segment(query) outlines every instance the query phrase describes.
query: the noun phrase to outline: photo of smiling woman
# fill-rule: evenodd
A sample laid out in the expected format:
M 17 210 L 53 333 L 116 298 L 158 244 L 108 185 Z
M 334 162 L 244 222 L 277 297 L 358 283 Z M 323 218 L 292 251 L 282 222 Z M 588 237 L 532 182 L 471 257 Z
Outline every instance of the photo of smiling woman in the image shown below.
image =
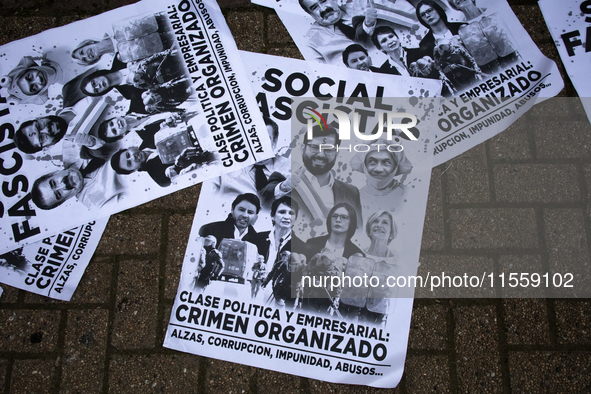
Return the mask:
M 391 26 L 385 25 L 376 27 L 371 37 L 373 43 L 376 47 L 387 55 L 388 59 L 379 68 L 378 72 L 391 74 L 395 75 L 410 76 L 409 65 L 420 57 L 418 49 L 403 48 L 400 39 L 398 35 Z
M 44 58 L 34 58 L 30 56 L 24 56 L 20 61 L 17 66 L 8 73 L 0 78 L 0 87 L 5 88 L 8 92 L 8 102 L 12 104 L 35 104 L 40 105 L 45 103 L 49 99 L 48 94 L 48 89 L 50 85 L 57 83 L 62 83 L 62 78 L 63 74 L 60 65 L 54 61 Z
M 357 227 L 357 216 L 353 207 L 346 203 L 338 203 L 329 212 L 326 219 L 327 235 L 309 239 L 306 243 L 309 248 L 308 256 L 310 261 L 304 268 L 302 275 L 317 278 L 328 276 L 339 275 L 344 271 L 348 258 L 354 255 L 365 256 L 363 251 L 351 241 Z M 307 286 L 303 288 L 304 295 L 303 308 L 320 313 L 336 313 L 339 317 L 338 308 L 338 301 L 342 289 L 338 287 L 330 291 L 324 287 Z
M 369 274 L 376 276 L 385 272 L 392 273 L 399 263 L 398 253 L 389 248 L 390 243 L 396 238 L 398 231 L 397 226 L 391 214 L 388 211 L 382 210 L 376 212 L 371 215 L 366 223 L 365 230 L 367 235 L 371 241 L 370 246 L 364 250 L 366 258 L 374 260 L 365 260 L 363 270 Z M 377 297 L 373 293 L 374 289 L 370 287 L 365 298 L 342 298 L 340 312 L 347 318 L 374 324 L 380 324 L 384 322 L 389 308 L 389 298 Z M 394 295 L 386 291 L 384 294 L 390 297 Z
M 273 225 L 273 229 L 269 232 L 261 233 L 261 237 L 268 242 L 268 250 L 265 263 L 267 267 L 271 267 L 270 271 L 262 283 L 264 288 L 270 281 L 272 284 L 272 289 L 273 297 L 277 306 L 285 306 L 293 309 L 295 299 L 291 297 L 291 280 L 292 270 L 290 269 L 291 251 L 291 238 L 292 222 L 295 218 L 296 212 L 292 207 L 292 200 L 288 195 L 274 201 L 271 208 L 271 221 Z
M 403 201 L 404 189 L 404 181 L 407 175 L 412 171 L 413 165 L 407 158 L 403 150 L 394 152 L 388 150 L 383 146 L 389 146 L 390 150 L 397 150 L 402 149 L 402 146 L 391 146 L 384 140 L 379 139 L 372 144 L 372 149 L 366 153 L 357 153 L 351 160 L 351 170 L 366 174 L 366 185 L 360 189 L 360 198 L 362 207 L 363 217 L 367 217 L 378 209 L 383 209 L 396 210 Z
M 380 264 L 384 264 L 389 268 L 397 267 L 399 263 L 398 253 L 389 248 L 390 243 L 395 239 L 398 233 L 398 229 L 392 215 L 386 211 L 378 211 L 369 217 L 366 226 L 366 232 L 371 241 L 370 245 L 365 251 L 366 257 L 374 259 L 376 263 L 373 274 L 378 274 L 374 271 L 380 269 Z M 365 305 L 360 311 L 359 318 L 363 321 L 379 324 L 385 320 L 386 314 L 389 308 L 389 298 L 377 298 L 371 297 L 372 293 L 371 287 Z

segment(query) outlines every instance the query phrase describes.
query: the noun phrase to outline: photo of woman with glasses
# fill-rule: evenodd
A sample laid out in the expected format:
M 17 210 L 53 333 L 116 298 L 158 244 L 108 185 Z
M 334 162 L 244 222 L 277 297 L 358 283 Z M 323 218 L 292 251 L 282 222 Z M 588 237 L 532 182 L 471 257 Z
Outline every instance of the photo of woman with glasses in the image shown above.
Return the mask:
M 357 228 L 357 216 L 353 207 L 347 203 L 338 203 L 328 212 L 326 223 L 328 234 L 310 239 L 306 242 L 310 249 L 310 253 L 313 255 L 320 252 L 324 249 L 328 249 L 337 257 L 348 258 L 354 254 L 365 255 L 359 247 L 354 244 L 351 240 Z
M 303 275 L 318 279 L 319 277 L 339 275 L 344 271 L 348 258 L 354 255 L 365 256 L 362 250 L 351 241 L 357 227 L 357 216 L 352 206 L 346 203 L 339 203 L 334 206 L 327 215 L 326 225 L 328 234 L 323 236 L 309 239 L 306 243 L 309 247 L 309 262 L 304 269 Z M 305 287 L 304 292 L 304 299 L 302 305 L 308 310 L 320 313 L 338 313 L 338 301 L 341 291 L 341 287 L 330 290 L 324 287 Z
M 450 39 L 454 36 L 458 35 L 458 29 L 466 23 L 460 23 L 448 22 L 447 15 L 441 6 L 434 1 L 430 0 L 422 0 L 417 4 L 416 11 L 416 15 L 419 22 L 429 30 L 420 42 L 418 47 L 423 51 L 424 55 L 433 57 L 433 52 L 438 41 L 442 39 Z

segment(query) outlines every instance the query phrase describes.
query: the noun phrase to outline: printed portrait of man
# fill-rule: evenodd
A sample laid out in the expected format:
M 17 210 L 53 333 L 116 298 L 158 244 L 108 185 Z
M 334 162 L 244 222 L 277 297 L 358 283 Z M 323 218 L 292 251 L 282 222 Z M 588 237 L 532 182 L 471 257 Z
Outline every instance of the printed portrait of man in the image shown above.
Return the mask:
M 343 63 L 349 68 L 363 71 L 367 71 L 378 72 L 378 69 L 372 66 L 372 60 L 367 50 L 362 45 L 358 44 L 351 44 L 342 52 Z
M 80 170 L 73 167 L 46 174 L 35 180 L 31 191 L 34 204 L 41 209 L 46 210 L 54 209 L 65 202 L 78 194 L 84 186 L 84 177 Z
M 232 203 L 230 212 L 226 220 L 205 224 L 200 229 L 198 234 L 202 237 L 206 237 L 212 235 L 218 240 L 217 249 L 223 239 L 234 239 L 247 241 L 257 246 L 258 253 L 264 256 L 268 253 L 265 247 L 264 237 L 260 236 L 253 226 L 257 219 L 261 207 L 260 200 L 255 194 L 249 193 L 245 193 L 237 196 Z
M 54 209 L 75 196 L 80 203 L 89 208 L 100 208 L 110 201 L 115 201 L 124 195 L 125 189 L 117 178 L 117 174 L 108 167 L 103 160 L 93 159 L 85 167 L 79 168 L 72 166 L 43 175 L 34 181 L 31 191 L 31 196 L 34 204 L 41 209 L 46 210 Z
M 327 128 L 316 126 L 312 129 L 314 138 L 308 139 L 307 132 L 304 136 L 302 154 L 303 167 L 296 171 L 296 175 L 292 177 L 292 198 L 298 202 L 301 210 L 310 221 L 324 220 L 332 207 L 340 203 L 347 203 L 353 207 L 359 219 L 359 223 L 362 223 L 362 214 L 359 191 L 355 186 L 347 184 L 335 178 L 333 171 L 338 155 L 336 147 L 341 143 L 337 130 L 331 126 Z M 334 147 L 328 150 L 326 146 Z
M 364 16 L 353 16 L 352 4 L 348 3 L 340 7 L 336 0 L 299 0 L 300 5 L 315 21 L 306 34 L 307 45 L 314 54 L 314 60 L 322 63 L 333 64 L 341 63 L 341 53 L 350 45 L 354 43 L 365 43 L 370 46 L 372 45 L 369 39 L 377 22 L 377 10 L 373 7 L 367 7 L 364 11 Z
M 68 124 L 67 120 L 59 116 L 49 115 L 51 116 L 40 117 L 36 119 L 27 121 L 22 123 L 15 133 L 14 142 L 17 147 L 22 153 L 33 154 L 56 144 L 64 137 L 68 128 Z

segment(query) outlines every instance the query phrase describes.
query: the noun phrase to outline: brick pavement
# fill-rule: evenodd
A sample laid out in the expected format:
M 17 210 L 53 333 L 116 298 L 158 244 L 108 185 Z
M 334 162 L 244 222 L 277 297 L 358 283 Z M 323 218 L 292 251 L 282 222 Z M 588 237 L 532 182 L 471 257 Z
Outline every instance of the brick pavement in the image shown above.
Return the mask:
M 0 306 L 0 390 L 6 393 L 175 392 L 290 392 L 307 393 L 384 391 L 365 387 L 331 384 L 171 351 L 161 347 L 179 276 L 184 252 L 200 187 L 194 187 L 113 216 L 97 251 L 71 303 L 54 301 L 4 286 Z M 572 261 L 589 264 L 591 177 L 591 129 L 581 109 L 564 102 L 562 124 L 549 117 L 544 104 L 529 113 L 507 131 L 433 171 L 421 259 L 426 265 L 467 266 L 471 264 L 499 269 L 560 267 Z M 419 299 L 415 301 L 405 373 L 399 388 L 388 391 L 403 393 L 444 392 L 591 392 L 591 301 L 569 299 Z M 0 6 L 1 44 L 126 4 L 129 0 L 4 0 Z M 222 7 L 239 48 L 277 55 L 300 58 L 298 51 L 273 11 L 246 4 L 244 0 L 224 0 Z M 510 0 L 511 6 L 544 53 L 558 62 L 558 56 L 535 0 Z M 576 96 L 571 83 L 567 80 L 561 97 Z

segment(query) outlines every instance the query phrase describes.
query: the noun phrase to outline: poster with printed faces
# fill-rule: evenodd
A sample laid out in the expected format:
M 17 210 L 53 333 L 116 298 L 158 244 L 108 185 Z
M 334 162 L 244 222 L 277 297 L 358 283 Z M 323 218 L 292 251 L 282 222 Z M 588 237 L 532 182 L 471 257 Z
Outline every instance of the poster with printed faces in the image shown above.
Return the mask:
M 591 82 L 588 76 L 589 63 L 591 59 L 591 40 L 587 39 L 591 31 L 591 2 L 582 0 L 557 2 L 544 0 L 539 0 L 539 5 L 567 72 L 579 96 L 589 119 L 591 118 Z
M 0 173 L 2 177 L 2 199 L 0 205 L 0 252 L 7 252 L 79 225 L 143 203 L 219 175 L 251 165 L 272 155 L 271 144 L 231 34 L 215 0 L 146 1 L 141 2 L 2 46 L 0 52 Z
M 537 102 L 558 94 L 563 87 L 563 81 L 554 62 L 543 56 L 522 26 L 506 1 L 488 0 L 300 0 L 254 0 L 255 3 L 272 8 L 276 11 L 306 60 L 392 75 L 399 75 L 434 79 L 442 83 L 441 95 L 455 100 L 440 111 L 434 145 L 434 165 L 438 165 L 464 152 L 504 130 Z
M 180 281 L 164 343 L 166 348 L 326 381 L 394 388 L 402 377 L 412 309 L 413 286 L 397 288 L 392 280 L 399 276 L 416 275 L 432 162 L 433 123 L 439 107 L 439 98 L 432 98 L 441 88 L 439 81 L 398 76 L 386 76 L 296 60 L 243 52 L 243 56 L 277 156 L 239 171 L 204 182 L 184 260 Z M 303 138 L 309 126 L 312 130 L 312 138 Z M 318 280 L 327 277 L 331 279 L 318 286 Z

